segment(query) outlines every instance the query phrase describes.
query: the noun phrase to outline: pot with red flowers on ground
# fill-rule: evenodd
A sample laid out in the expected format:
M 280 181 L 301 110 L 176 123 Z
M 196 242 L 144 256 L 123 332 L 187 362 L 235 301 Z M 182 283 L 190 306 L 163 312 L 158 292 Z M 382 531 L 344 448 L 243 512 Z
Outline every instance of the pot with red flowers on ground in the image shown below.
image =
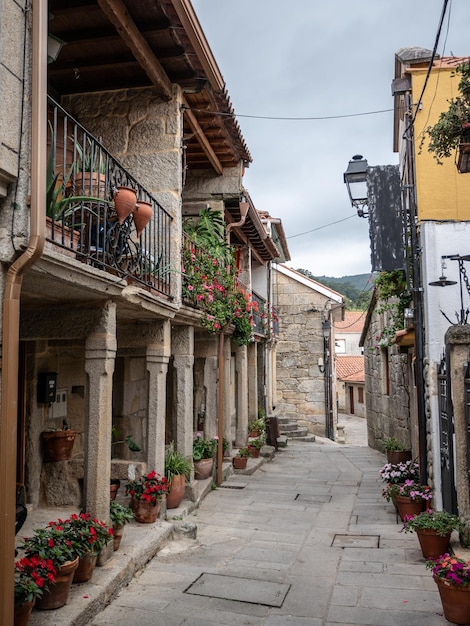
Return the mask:
M 131 495 L 131 500 L 130 507 L 137 522 L 142 523 L 152 523 L 157 520 L 161 505 L 161 501 L 165 498 L 169 488 L 169 484 L 167 478 L 154 471 L 152 471 L 130 482 L 126 486 L 126 495 Z
M 264 443 L 263 439 L 259 438 L 254 438 L 256 439 L 250 439 L 248 443 L 247 447 L 249 451 L 249 456 L 253 458 L 258 458 L 260 455 L 260 451 Z

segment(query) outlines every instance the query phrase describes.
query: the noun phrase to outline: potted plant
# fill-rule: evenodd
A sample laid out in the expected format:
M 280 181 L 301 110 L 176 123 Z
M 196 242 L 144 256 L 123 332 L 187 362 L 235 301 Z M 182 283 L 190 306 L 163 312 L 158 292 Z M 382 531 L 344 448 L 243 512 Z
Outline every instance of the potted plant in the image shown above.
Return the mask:
M 56 570 L 53 564 L 52 560 L 42 558 L 36 555 L 24 557 L 15 563 L 14 592 L 15 619 L 14 620 L 15 626 L 25 626 L 28 622 L 31 611 L 35 603 L 37 598 L 40 598 L 50 585 L 54 584 L 56 579 Z
M 248 432 L 250 437 L 258 437 L 264 433 L 266 426 L 266 422 L 264 418 L 257 417 L 259 418 L 252 420 L 248 423 Z
M 65 520 L 64 524 L 75 547 L 79 557 L 79 565 L 74 574 L 73 583 L 85 582 L 90 579 L 93 573 L 98 555 L 102 550 L 113 538 L 113 529 L 108 527 L 104 522 L 92 517 L 90 513 L 83 512 L 71 515 L 69 519 Z
M 383 447 L 386 452 L 388 462 L 394 464 L 401 462 L 405 462 L 411 459 L 411 450 L 405 446 L 400 443 L 395 437 L 390 437 L 383 440 L 382 443 Z
M 134 515 L 131 509 L 115 501 L 110 501 L 110 517 L 113 527 L 114 551 L 118 550 L 121 542 L 125 526 L 129 522 L 134 519 Z
M 449 109 L 441 113 L 436 124 L 431 127 L 426 128 L 424 137 L 429 137 L 428 151 L 433 153 L 438 163 L 442 165 L 442 159 L 450 157 L 455 150 L 459 150 L 457 161 L 458 170 L 462 173 L 470 171 L 470 135 L 469 131 L 470 113 L 470 62 L 465 62 L 456 68 L 454 75 L 460 75 L 458 87 L 459 95 L 449 101 Z
M 379 474 L 382 480 L 388 484 L 401 484 L 408 480 L 418 481 L 419 477 L 419 463 L 410 460 L 405 462 L 400 462 L 396 464 L 388 463 L 383 466 L 379 471 Z
M 95 196 L 105 197 L 105 191 L 107 164 L 107 159 L 106 154 L 101 147 L 85 135 L 83 147 L 79 142 L 75 143 L 75 148 L 77 155 L 75 162 L 75 181 L 78 193 L 82 194 L 89 193 Z
M 31 537 L 25 538 L 21 547 L 25 550 L 25 554 L 30 557 L 35 556 L 51 561 L 56 571 L 56 580 L 41 597 L 36 599 L 35 607 L 39 609 L 53 609 L 61 607 L 67 603 L 69 593 L 74 573 L 78 566 L 79 562 L 78 550 L 73 541 L 68 526 L 61 520 L 50 522 L 46 528 L 36 529 Z
M 166 495 L 168 491 L 169 485 L 167 478 L 154 471 L 152 471 L 130 482 L 126 486 L 126 495 L 131 495 L 131 506 L 135 519 L 141 523 L 152 523 L 156 521 L 160 510 L 160 504 L 162 500 Z
M 260 454 L 261 449 L 264 444 L 264 440 L 261 438 L 256 438 L 250 440 L 247 446 L 249 453 L 250 457 L 254 458 L 258 458 Z
M 166 452 L 164 469 L 165 475 L 169 483 L 169 492 L 167 496 L 167 509 L 177 508 L 180 504 L 184 496 L 186 480 L 190 479 L 192 467 L 190 460 L 176 450 L 174 442 L 171 442 Z
M 44 450 L 44 461 L 53 462 L 68 460 L 71 458 L 75 439 L 77 435 L 77 431 L 70 428 L 65 421 L 62 429 L 50 429 L 42 432 L 41 434 Z
M 433 578 L 437 585 L 443 608 L 445 618 L 450 622 L 458 624 L 470 624 L 470 563 L 456 556 L 447 553 L 438 557 L 438 559 L 427 561 L 427 567 L 432 570 Z
M 248 447 L 243 447 L 238 450 L 237 454 L 233 458 L 233 465 L 234 469 L 245 469 L 247 465 L 248 458 L 250 455 L 250 451 Z
M 218 437 L 216 436 L 209 439 L 204 438 L 201 432 L 197 432 L 193 441 L 193 456 L 195 475 L 195 479 L 203 479 L 207 478 L 212 474 L 213 464 L 213 458 L 218 446 Z
M 432 492 L 430 487 L 426 485 L 421 485 L 411 480 L 406 480 L 404 484 L 389 484 L 382 492 L 383 496 L 389 501 L 393 499 L 395 503 L 402 521 L 404 521 L 405 516 L 412 516 L 418 514 L 426 508 L 426 503 L 432 499 Z
M 450 514 L 446 511 L 435 511 L 430 508 L 414 516 L 405 516 L 402 530 L 405 532 L 416 532 L 421 548 L 424 557 L 429 559 L 438 557 L 448 551 L 449 544 L 452 531 L 461 529 L 462 525 L 457 515 Z

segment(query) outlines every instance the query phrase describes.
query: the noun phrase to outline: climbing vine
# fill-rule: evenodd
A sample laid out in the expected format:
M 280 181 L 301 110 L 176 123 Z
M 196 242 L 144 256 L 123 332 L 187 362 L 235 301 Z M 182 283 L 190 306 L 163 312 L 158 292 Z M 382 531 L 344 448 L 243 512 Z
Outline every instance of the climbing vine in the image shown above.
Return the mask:
M 381 272 L 375 280 L 375 286 L 377 298 L 379 305 L 377 309 L 377 313 L 384 314 L 386 324 L 379 335 L 375 337 L 375 348 L 391 346 L 394 338 L 397 331 L 403 329 L 404 325 L 404 312 L 411 302 L 411 295 L 408 290 L 404 272 L 401 270 L 386 272 Z

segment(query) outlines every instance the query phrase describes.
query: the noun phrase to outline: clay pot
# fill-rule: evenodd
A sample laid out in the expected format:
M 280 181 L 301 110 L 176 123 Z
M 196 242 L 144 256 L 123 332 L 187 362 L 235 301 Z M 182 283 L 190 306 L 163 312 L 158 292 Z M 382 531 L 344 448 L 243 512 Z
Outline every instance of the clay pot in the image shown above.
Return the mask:
M 74 573 L 73 579 L 73 583 L 79 583 L 86 582 L 91 579 L 96 565 L 97 560 L 97 556 L 87 555 L 79 560 L 78 566 Z
M 198 461 L 194 461 L 195 478 L 199 480 L 206 479 L 212 474 L 213 466 L 213 457 L 208 459 L 202 459 Z
M 437 585 L 441 600 L 445 618 L 450 622 L 457 624 L 466 625 L 470 624 L 470 586 L 455 586 L 448 583 L 448 581 L 444 581 L 434 577 L 434 579 Z
M 74 561 L 70 561 L 65 563 L 58 569 L 55 583 L 50 585 L 48 590 L 41 597 L 36 599 L 35 608 L 42 610 L 48 610 L 60 608 L 67 603 L 70 590 L 75 570 L 77 569 L 79 562 L 78 556 Z
M 169 492 L 166 497 L 166 501 L 167 509 L 172 509 L 177 508 L 180 504 L 184 496 L 185 491 L 186 481 L 184 474 L 178 474 L 172 476 L 171 481 L 171 487 Z
M 33 607 L 35 603 L 35 599 L 29 602 L 24 602 L 22 605 L 14 607 L 14 626 L 27 626 Z
M 413 500 L 409 497 L 405 496 L 396 496 L 395 501 L 396 506 L 399 514 L 402 521 L 404 521 L 405 516 L 414 516 L 424 511 L 426 507 L 426 500 Z
M 435 530 L 429 529 L 416 529 L 416 533 L 421 547 L 423 557 L 427 559 L 435 559 L 447 552 L 450 542 L 451 532 L 444 536 L 438 534 Z
M 386 453 L 388 462 L 395 465 L 399 463 L 404 463 L 412 460 L 412 454 L 411 450 L 399 451 L 387 451 Z
M 110 499 L 114 501 L 116 499 L 117 493 L 120 487 L 120 480 L 118 479 L 111 479 L 110 488 Z
M 130 507 L 133 511 L 135 520 L 140 523 L 153 523 L 157 520 L 160 510 L 161 505 L 158 501 L 156 505 L 140 500 L 132 496 Z
M 113 547 L 114 551 L 118 550 L 122 539 L 125 527 L 124 525 L 113 525 Z
M 133 213 L 133 217 L 138 237 L 139 237 L 149 222 L 153 214 L 153 208 L 151 203 L 142 201 L 138 201 Z
M 245 457 L 239 457 L 235 456 L 234 458 L 233 456 L 233 465 L 234 469 L 246 469 L 248 459 Z
M 254 458 L 258 458 L 260 455 L 260 449 L 248 446 L 250 453 L 250 457 Z
M 122 224 L 125 219 L 134 211 L 136 204 L 137 194 L 135 190 L 129 187 L 122 186 L 117 188 L 114 194 L 114 203 L 116 212 L 118 216 L 119 224 Z
M 68 460 L 71 458 L 74 442 L 78 431 L 70 430 L 61 430 L 59 431 L 46 431 L 42 432 L 42 436 L 44 447 L 45 457 L 44 461 L 54 462 Z

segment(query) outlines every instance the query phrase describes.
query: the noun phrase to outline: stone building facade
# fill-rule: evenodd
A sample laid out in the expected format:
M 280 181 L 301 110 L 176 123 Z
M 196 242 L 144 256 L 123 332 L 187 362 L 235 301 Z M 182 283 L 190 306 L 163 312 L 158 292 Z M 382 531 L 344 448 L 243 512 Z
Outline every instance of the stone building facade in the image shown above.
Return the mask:
M 337 420 L 336 399 L 336 383 L 334 353 L 331 349 L 334 344 L 334 319 L 342 319 L 343 305 L 343 297 L 338 293 L 292 269 L 282 265 L 275 265 L 273 272 L 273 287 L 276 305 L 281 320 L 277 350 L 277 384 L 276 413 L 279 417 L 288 418 L 317 435 L 326 436 L 329 418 L 333 427 L 331 434 L 335 436 Z M 328 330 L 328 337 L 324 333 L 325 322 Z

